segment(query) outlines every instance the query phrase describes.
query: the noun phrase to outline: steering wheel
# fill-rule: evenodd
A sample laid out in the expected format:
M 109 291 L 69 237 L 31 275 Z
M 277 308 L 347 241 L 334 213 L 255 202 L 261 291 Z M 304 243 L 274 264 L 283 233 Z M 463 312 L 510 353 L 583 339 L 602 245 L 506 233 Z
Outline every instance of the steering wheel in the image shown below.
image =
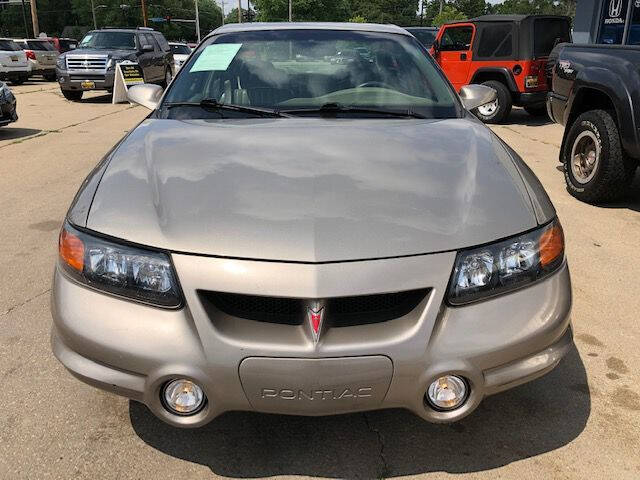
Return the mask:
M 395 89 L 391 86 L 385 83 L 377 81 L 370 81 L 361 84 L 357 86 L 357 88 L 361 88 L 378 87 L 394 90 Z

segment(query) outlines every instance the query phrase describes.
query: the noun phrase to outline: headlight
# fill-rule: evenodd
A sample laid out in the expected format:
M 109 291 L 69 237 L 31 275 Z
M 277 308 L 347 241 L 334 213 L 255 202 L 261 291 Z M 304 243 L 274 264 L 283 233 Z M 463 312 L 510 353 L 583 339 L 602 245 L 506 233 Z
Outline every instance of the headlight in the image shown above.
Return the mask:
M 143 302 L 164 307 L 179 307 L 182 303 L 180 291 L 170 259 L 165 253 L 147 250 L 120 244 L 84 233 L 65 223 L 59 237 L 59 256 L 62 267 L 75 279 L 91 287 L 117 295 Z
M 59 56 L 56 62 L 56 65 L 59 69 L 64 70 L 66 69 L 66 63 L 65 56 Z
M 520 288 L 544 277 L 561 267 L 564 257 L 564 239 L 562 227 L 557 219 L 541 228 L 488 246 L 462 251 L 458 253 L 448 292 L 448 302 L 453 305 L 461 305 Z

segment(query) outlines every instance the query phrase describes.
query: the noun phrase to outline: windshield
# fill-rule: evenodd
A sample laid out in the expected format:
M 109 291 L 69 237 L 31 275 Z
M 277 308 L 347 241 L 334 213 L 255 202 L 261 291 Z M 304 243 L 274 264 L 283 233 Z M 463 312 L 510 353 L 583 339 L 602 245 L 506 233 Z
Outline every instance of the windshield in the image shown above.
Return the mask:
M 11 40 L 0 40 L 0 51 L 20 51 L 21 49 L 19 45 L 13 41 Z
M 56 51 L 55 47 L 48 41 L 44 41 L 28 40 L 27 45 L 30 50 L 43 51 Z
M 407 30 L 419 40 L 426 48 L 430 48 L 432 46 L 437 34 L 437 29 L 408 28 Z
M 82 39 L 77 48 L 109 49 L 112 50 L 136 50 L 135 35 L 136 34 L 127 32 L 110 32 L 103 31 L 99 32 L 90 32 Z
M 170 48 L 172 53 L 175 54 L 180 54 L 187 55 L 191 53 L 191 51 L 188 46 L 184 45 L 171 45 L 170 43 Z
M 454 92 L 434 64 L 432 60 L 412 37 L 396 34 L 333 30 L 272 30 L 231 33 L 215 36 L 206 40 L 179 73 L 165 97 L 163 106 L 170 103 L 197 103 L 205 99 L 223 103 L 290 111 L 319 108 L 328 104 L 337 104 L 341 106 L 393 111 L 410 111 L 428 118 L 445 118 L 457 116 L 458 110 Z M 208 118 L 202 110 L 171 108 L 171 116 L 186 115 Z

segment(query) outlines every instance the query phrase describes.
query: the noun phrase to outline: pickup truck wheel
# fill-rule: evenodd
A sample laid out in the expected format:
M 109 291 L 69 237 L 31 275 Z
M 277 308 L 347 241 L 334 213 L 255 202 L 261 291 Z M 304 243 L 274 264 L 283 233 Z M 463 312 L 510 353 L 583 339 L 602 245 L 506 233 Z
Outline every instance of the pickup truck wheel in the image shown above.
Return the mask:
M 62 93 L 64 97 L 68 100 L 73 101 L 79 101 L 81 100 L 83 95 L 83 91 L 81 90 L 62 90 Z
M 496 101 L 479 107 L 473 111 L 477 117 L 485 123 L 493 124 L 502 122 L 509 114 L 512 108 L 512 99 L 511 94 L 507 87 L 502 82 L 496 81 L 487 81 L 482 84 L 497 90 L 497 96 Z
M 613 118 L 609 112 L 602 110 L 593 110 L 581 114 L 572 125 L 566 140 L 563 153 L 563 158 L 565 178 L 569 193 L 580 200 L 589 203 L 593 203 L 616 200 L 625 194 L 632 180 L 636 165 L 623 150 L 617 126 Z

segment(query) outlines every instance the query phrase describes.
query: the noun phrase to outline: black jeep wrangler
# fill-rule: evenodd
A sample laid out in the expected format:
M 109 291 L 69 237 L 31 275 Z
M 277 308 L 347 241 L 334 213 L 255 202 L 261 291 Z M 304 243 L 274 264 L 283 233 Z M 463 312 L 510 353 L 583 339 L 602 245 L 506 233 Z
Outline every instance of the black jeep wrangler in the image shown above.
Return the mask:
M 68 100 L 77 101 L 81 99 L 84 91 L 91 90 L 103 90 L 112 91 L 116 64 L 127 60 L 139 64 L 142 68 L 145 82 L 159 84 L 165 86 L 169 83 L 172 77 L 173 54 L 167 41 L 161 33 L 149 28 L 140 27 L 136 29 L 105 28 L 88 32 L 80 42 L 75 50 L 60 55 L 57 62 L 56 74 L 62 93 Z

